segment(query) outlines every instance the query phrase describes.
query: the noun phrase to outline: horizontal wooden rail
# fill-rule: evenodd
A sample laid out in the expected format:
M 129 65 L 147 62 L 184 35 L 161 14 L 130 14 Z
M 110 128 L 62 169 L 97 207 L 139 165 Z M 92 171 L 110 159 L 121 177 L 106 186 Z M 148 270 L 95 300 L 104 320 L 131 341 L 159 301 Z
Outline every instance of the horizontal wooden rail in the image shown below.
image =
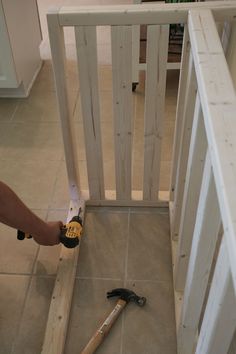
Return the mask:
M 72 26 L 81 25 L 85 26 L 94 25 L 119 25 L 162 24 L 187 23 L 189 9 L 211 9 L 217 21 L 232 21 L 236 19 L 236 4 L 234 0 L 232 1 L 212 2 L 197 3 L 157 4 L 127 5 L 94 6 L 61 7 L 59 14 L 59 21 L 62 26 Z

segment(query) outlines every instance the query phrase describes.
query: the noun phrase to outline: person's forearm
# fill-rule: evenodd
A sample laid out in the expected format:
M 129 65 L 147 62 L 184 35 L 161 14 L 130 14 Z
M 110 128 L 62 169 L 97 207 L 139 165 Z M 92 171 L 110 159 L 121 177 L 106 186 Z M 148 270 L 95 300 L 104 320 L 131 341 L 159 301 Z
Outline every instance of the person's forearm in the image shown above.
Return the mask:
M 27 233 L 31 234 L 34 238 L 39 244 L 47 245 L 51 245 L 59 243 L 60 228 L 63 224 L 60 222 L 45 222 L 32 212 L 7 185 L 0 181 L 0 221 L 5 224 L 9 226 Z
M 9 187 L 2 182 L 0 182 L 0 221 L 14 228 L 19 229 L 27 233 L 34 234 L 38 235 L 44 233 L 46 229 L 47 225 L 44 221 L 39 218 L 33 213 L 30 210 L 19 198 Z

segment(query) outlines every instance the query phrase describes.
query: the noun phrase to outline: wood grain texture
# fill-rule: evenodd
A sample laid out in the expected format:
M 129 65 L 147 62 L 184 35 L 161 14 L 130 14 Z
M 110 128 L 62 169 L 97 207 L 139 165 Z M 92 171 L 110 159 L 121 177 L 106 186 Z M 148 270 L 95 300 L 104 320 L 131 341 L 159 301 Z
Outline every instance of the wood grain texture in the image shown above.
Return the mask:
M 79 75 L 81 104 L 85 139 L 86 157 L 88 177 L 88 182 L 90 194 L 90 199 L 104 199 L 104 184 L 103 161 L 101 137 L 100 114 L 99 85 L 98 86 L 97 50 L 96 27 L 90 26 L 92 27 L 75 27 L 75 34 L 77 50 L 77 59 Z

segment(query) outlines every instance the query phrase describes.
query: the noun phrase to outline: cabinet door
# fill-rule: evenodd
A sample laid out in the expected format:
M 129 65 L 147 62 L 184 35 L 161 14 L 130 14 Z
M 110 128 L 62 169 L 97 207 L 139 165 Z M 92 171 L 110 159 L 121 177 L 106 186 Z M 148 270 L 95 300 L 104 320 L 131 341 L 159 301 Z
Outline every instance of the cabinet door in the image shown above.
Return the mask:
M 5 16 L 2 4 L 2 1 L 0 0 L 0 88 L 15 88 L 19 86 L 19 83 L 17 77 L 16 70 L 13 57 L 12 50 L 8 34 L 8 32 L 6 24 Z

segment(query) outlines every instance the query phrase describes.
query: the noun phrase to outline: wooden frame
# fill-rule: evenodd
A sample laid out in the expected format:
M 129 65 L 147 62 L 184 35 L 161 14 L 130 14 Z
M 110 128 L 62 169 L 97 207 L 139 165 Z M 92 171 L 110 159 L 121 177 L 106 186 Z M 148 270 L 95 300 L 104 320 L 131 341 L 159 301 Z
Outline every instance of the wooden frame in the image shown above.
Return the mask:
M 213 246 L 209 239 L 204 239 L 204 233 L 213 234 L 215 244 L 219 227 L 222 222 L 224 233 L 222 244 L 229 258 L 228 270 L 224 267 L 225 284 L 224 293 L 231 296 L 236 287 L 236 189 L 235 185 L 236 167 L 236 125 L 235 121 L 236 103 L 236 96 L 216 27 L 215 21 L 234 21 L 236 17 L 236 1 L 161 5 L 137 5 L 98 7 L 62 7 L 51 12 L 48 16 L 48 23 L 59 110 L 61 120 L 70 192 L 73 205 L 68 217 L 81 206 L 85 211 L 85 204 L 96 205 L 143 206 L 166 206 L 169 198 L 163 200 L 163 195 L 159 188 L 160 157 L 163 115 L 163 106 L 165 91 L 168 23 L 184 23 L 186 27 L 184 53 L 182 57 L 181 76 L 175 144 L 177 148 L 174 156 L 176 160 L 172 167 L 171 216 L 172 235 L 179 235 L 180 244 L 176 247 L 175 272 L 177 290 L 185 288 L 183 296 L 183 307 L 176 310 L 180 317 L 177 321 L 178 345 L 180 354 L 189 354 L 189 348 L 201 348 L 203 341 L 200 333 L 199 340 L 195 335 L 206 285 L 206 280 L 201 284 L 198 275 L 209 271 L 213 255 L 208 259 L 202 250 L 207 243 L 212 253 Z M 116 171 L 116 191 L 107 191 L 104 187 L 103 159 L 101 139 L 100 116 L 97 69 L 96 28 L 100 25 L 110 25 L 112 31 L 114 131 Z M 132 124 L 132 25 L 148 24 L 147 80 L 145 111 L 145 158 L 143 191 L 132 191 Z M 73 120 L 70 113 L 65 76 L 65 52 L 63 34 L 63 26 L 75 26 L 80 77 L 82 84 L 82 111 L 84 118 L 89 191 L 81 192 L 79 184 L 79 172 L 77 154 L 77 143 L 74 136 Z M 57 278 L 51 304 L 42 354 L 63 354 L 63 349 L 79 249 L 68 251 L 63 248 L 59 264 Z M 217 343 L 218 328 L 216 322 L 222 323 L 229 308 L 225 305 L 223 313 L 218 312 L 214 320 L 215 327 L 209 328 L 210 343 Z M 203 318 L 203 326 L 207 322 L 215 293 L 217 289 L 213 283 L 209 303 Z M 216 209 L 212 216 L 212 228 L 208 229 L 207 220 L 209 206 L 215 199 Z M 201 286 L 201 295 L 195 311 L 192 310 L 197 303 L 189 301 L 189 296 Z M 204 159 L 206 150 L 208 151 L 199 203 L 197 198 L 199 191 Z M 153 89 L 157 89 L 158 101 L 151 96 Z M 183 251 L 191 258 L 189 262 L 183 261 Z M 191 330 L 191 336 L 186 335 L 185 322 Z M 224 349 L 230 345 L 229 335 L 224 342 Z M 232 280 L 232 286 L 230 290 L 228 279 L 228 272 Z M 68 285 L 63 288 L 63 278 L 68 279 Z M 155 177 L 150 188 L 150 175 Z M 234 324 L 232 320 L 230 331 L 234 331 Z M 190 224 L 186 225 L 189 219 L 189 212 L 192 219 Z M 184 66 L 185 62 L 189 63 L 186 71 Z M 201 354 L 207 353 L 209 349 L 205 349 Z M 150 133 L 154 138 L 150 143 Z M 150 160 L 154 160 L 154 165 L 150 165 Z M 193 232 L 193 240 L 188 236 Z M 156 73 L 152 77 L 149 71 Z M 216 271 L 213 278 L 218 276 Z

